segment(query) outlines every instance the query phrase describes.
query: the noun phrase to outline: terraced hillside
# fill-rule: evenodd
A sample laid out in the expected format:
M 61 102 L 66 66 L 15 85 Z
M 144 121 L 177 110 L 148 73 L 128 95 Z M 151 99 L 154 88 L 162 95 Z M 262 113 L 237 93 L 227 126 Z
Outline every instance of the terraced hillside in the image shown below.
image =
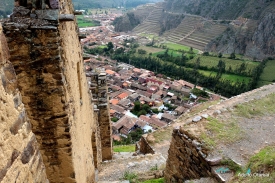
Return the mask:
M 204 20 L 202 17 L 190 16 L 186 16 L 179 26 L 175 29 L 169 33 L 165 33 L 166 37 L 167 37 L 167 41 L 179 43 L 188 46 L 201 50 L 204 50 L 206 45 L 223 32 L 226 28 L 226 26 L 218 24 L 208 21 Z
M 134 32 L 136 33 L 140 33 L 144 32 L 149 33 L 154 33 L 159 34 L 159 33 L 161 29 L 160 25 L 161 17 L 163 9 L 161 5 L 157 5 L 152 8 L 153 10 L 143 22 L 133 29 Z

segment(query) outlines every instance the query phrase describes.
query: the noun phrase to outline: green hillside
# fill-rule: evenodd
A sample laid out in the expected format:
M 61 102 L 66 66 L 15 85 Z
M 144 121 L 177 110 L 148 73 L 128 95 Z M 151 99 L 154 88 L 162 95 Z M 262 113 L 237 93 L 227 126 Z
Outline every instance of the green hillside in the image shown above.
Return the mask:
M 135 7 L 139 5 L 157 1 L 159 0 L 103 0 L 105 1 L 99 0 L 73 0 L 73 3 L 75 7 L 75 9 L 79 9 L 94 8 L 110 8 L 121 7 L 128 8 Z
M 2 16 L 2 18 L 7 16 L 7 15 L 11 14 L 13 6 L 13 2 L 15 1 L 12 0 L 0 0 L 0 19 Z

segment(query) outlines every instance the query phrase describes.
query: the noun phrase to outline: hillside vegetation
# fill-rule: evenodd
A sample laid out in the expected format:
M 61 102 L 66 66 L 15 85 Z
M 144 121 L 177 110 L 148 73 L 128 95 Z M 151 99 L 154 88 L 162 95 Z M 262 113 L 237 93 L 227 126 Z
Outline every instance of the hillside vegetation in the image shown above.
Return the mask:
M 0 3 L 0 18 L 3 17 L 5 18 L 6 16 L 11 14 L 13 6 L 13 2 L 15 1 L 12 0 L 1 0 Z
M 275 0 L 266 0 L 262 1 L 254 0 L 222 0 L 218 1 L 212 0 L 203 0 L 199 1 L 191 0 L 167 0 L 164 6 L 167 11 L 181 13 L 187 13 L 197 15 L 214 20 L 224 20 L 224 22 L 238 19 L 238 26 L 234 25 L 235 26 L 230 25 L 224 33 L 217 35 L 217 38 L 211 42 L 206 46 L 206 50 L 225 53 L 233 53 L 233 52 L 246 55 L 252 58 L 259 60 L 269 57 L 274 57 L 275 53 L 275 43 L 274 45 L 275 38 L 274 34 L 275 30 Z
M 268 58 L 275 58 L 275 50 L 275 0 L 264 0 L 260 1 L 256 0 L 222 0 L 218 1 L 212 0 L 203 0 L 199 1 L 193 0 L 168 0 L 162 3 L 159 3 L 146 10 L 146 6 L 130 12 L 134 14 L 134 18 L 129 18 L 128 14 L 118 20 L 115 26 L 117 31 L 128 31 L 132 29 L 135 33 L 154 33 L 163 37 L 168 41 L 184 45 L 205 51 L 227 54 L 235 53 L 244 55 L 254 60 L 259 61 Z M 143 17 L 141 18 L 138 16 L 139 12 L 143 12 Z M 153 13 L 157 10 L 162 10 L 162 13 Z M 123 30 L 125 26 L 128 30 Z M 145 14 L 146 11 L 150 13 Z M 124 24 L 118 23 L 123 22 Z M 138 25 L 134 27 L 137 23 Z
M 135 7 L 139 5 L 157 1 L 159 0 L 103 0 L 105 1 L 99 0 L 88 1 L 86 0 L 72 0 L 75 7 L 75 9 L 80 9 L 97 8 L 108 8 L 121 7 L 128 8 Z

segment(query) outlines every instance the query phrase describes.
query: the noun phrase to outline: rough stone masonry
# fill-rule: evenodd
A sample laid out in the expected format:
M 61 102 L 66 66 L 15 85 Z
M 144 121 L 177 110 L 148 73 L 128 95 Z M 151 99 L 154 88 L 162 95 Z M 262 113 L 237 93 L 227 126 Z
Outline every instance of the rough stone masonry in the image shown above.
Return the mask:
M 95 182 L 95 172 L 94 163 L 95 159 L 101 161 L 101 157 L 95 157 L 93 155 L 101 156 L 101 153 L 94 153 L 96 151 L 101 151 L 101 149 L 93 150 L 96 146 L 92 143 L 101 143 L 101 139 L 98 130 L 99 125 L 97 119 L 101 119 L 95 116 L 84 72 L 81 47 L 79 41 L 78 32 L 73 13 L 73 8 L 71 0 L 59 0 L 48 4 L 41 0 L 21 0 L 15 2 L 15 7 L 10 20 L 3 23 L 4 33 L 7 38 L 9 50 L 11 55 L 10 60 L 17 76 L 18 88 L 21 92 L 22 96 L 22 101 L 25 106 L 27 114 L 32 125 L 32 130 L 36 137 L 46 170 L 47 176 L 50 182 Z M 31 154 L 40 152 L 32 150 L 35 145 L 28 145 Z M 111 148 L 107 148 L 108 153 L 110 158 L 112 153 Z M 16 132 L 20 123 L 14 128 L 13 133 Z M 30 158 L 26 157 L 26 161 Z
M 0 24 L 0 158 L 0 182 L 26 182 L 30 183 L 37 182 L 48 182 L 45 168 L 40 151 L 39 152 L 38 144 L 35 137 L 31 130 L 31 126 L 23 104 L 21 95 L 17 88 L 17 79 L 12 65 L 9 61 L 9 53 L 7 43 L 2 31 L 2 28 Z

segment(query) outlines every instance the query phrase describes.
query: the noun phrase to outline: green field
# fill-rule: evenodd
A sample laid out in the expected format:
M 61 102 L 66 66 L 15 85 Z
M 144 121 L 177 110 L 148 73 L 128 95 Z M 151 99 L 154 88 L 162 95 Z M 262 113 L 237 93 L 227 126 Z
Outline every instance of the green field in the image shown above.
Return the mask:
M 136 49 L 141 49 L 146 50 L 148 54 L 151 53 L 153 54 L 159 52 L 163 51 L 164 49 L 152 47 L 146 46 L 141 46 Z
M 174 50 L 180 50 L 189 51 L 190 49 L 190 47 L 174 43 L 164 43 L 161 45 L 167 46 L 167 48 Z M 194 53 L 198 53 L 198 50 L 194 49 L 193 48 Z
M 84 16 L 82 15 L 77 15 L 77 23 L 79 28 L 92 27 L 97 26 L 101 25 L 88 18 L 84 18 Z
M 114 146 L 113 148 L 114 152 L 135 152 L 135 145 L 134 144 L 132 145 L 128 145 L 118 146 Z
M 248 73 L 250 69 L 252 71 L 259 63 L 260 62 L 247 61 L 235 60 L 226 58 L 222 58 L 211 56 L 207 56 L 199 55 L 193 59 L 188 61 L 187 63 L 195 63 L 198 57 L 199 59 L 200 57 L 200 64 L 201 66 L 205 66 L 209 68 L 216 67 L 218 65 L 219 61 L 220 60 L 224 61 L 226 65 L 226 70 L 228 70 L 230 66 L 234 71 L 237 67 L 238 69 L 242 63 L 244 63 L 248 66 L 246 66 L 246 70 Z M 275 64 L 274 65 L 275 67 Z
M 108 45 L 102 45 L 98 46 L 98 47 L 103 49 L 108 47 L 106 46 Z
M 263 72 L 260 77 L 260 80 L 268 82 L 275 82 L 275 60 L 269 60 L 266 64 L 265 68 L 264 68 Z
M 181 57 L 182 55 L 182 53 L 176 51 L 170 50 L 169 49 L 168 54 L 171 55 L 172 53 L 173 57 Z M 157 52 L 151 55 L 153 56 L 157 56 L 159 54 L 164 54 L 165 52 L 165 50 L 159 52 Z
M 229 80 L 235 83 L 238 81 L 242 82 L 244 79 L 245 83 L 248 83 L 250 78 L 250 77 L 241 76 L 232 74 L 222 74 L 221 79 L 224 79 Z M 200 73 L 206 76 L 211 76 L 209 75 L 215 76 L 217 73 L 216 72 L 203 70 L 199 70 Z

